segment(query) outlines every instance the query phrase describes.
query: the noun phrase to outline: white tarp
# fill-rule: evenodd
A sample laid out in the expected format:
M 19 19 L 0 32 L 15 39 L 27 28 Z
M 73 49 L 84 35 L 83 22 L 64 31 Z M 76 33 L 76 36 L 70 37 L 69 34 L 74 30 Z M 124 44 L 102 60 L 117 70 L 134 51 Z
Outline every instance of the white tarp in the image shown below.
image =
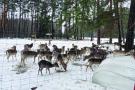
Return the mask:
M 104 60 L 101 64 L 97 70 L 95 70 L 95 71 L 92 78 L 92 82 L 96 83 L 97 84 L 101 85 L 107 88 L 109 87 L 114 88 L 117 90 L 134 90 L 135 76 L 135 61 L 133 57 L 129 56 L 124 56 L 120 57 L 116 57 L 118 58 L 113 57 L 109 59 Z

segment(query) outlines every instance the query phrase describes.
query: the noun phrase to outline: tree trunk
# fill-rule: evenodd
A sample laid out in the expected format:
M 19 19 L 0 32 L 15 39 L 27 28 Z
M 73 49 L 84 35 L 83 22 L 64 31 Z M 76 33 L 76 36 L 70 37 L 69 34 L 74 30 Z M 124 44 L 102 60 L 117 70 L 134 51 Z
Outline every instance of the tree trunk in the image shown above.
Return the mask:
M 2 27 L 3 33 L 3 37 L 5 37 L 5 31 L 6 29 L 5 30 L 7 23 L 6 25 L 7 18 L 7 14 L 8 8 L 7 4 L 8 4 L 7 0 L 4 0 L 4 9 L 2 17 Z
M 119 12 L 118 1 L 116 0 L 114 2 L 114 6 L 116 11 L 115 12 L 115 18 L 116 16 L 117 23 L 118 27 L 117 25 L 118 31 L 118 40 L 119 46 L 120 44 L 119 50 L 122 50 L 121 45 L 122 42 L 121 37 L 121 33 L 120 20 Z
M 110 35 L 109 42 L 111 45 L 112 41 L 112 28 L 110 28 L 110 34 L 109 32 Z M 112 0 L 110 0 L 110 11 L 112 12 Z M 114 23 L 110 22 L 110 26 L 113 26 L 113 24 Z M 112 18 L 112 13 L 111 15 Z
M 56 11 L 52 10 L 51 23 L 51 27 L 52 39 L 54 39 L 54 33 L 55 35 L 54 26 L 54 21 L 53 23 L 54 20 L 55 12 Z
M 51 27 L 52 39 L 54 39 L 54 25 L 53 20 L 54 16 L 53 12 L 54 14 L 54 10 L 52 13 L 51 20 Z
M 32 10 L 31 13 L 32 18 L 31 23 L 31 29 L 30 36 L 29 36 L 30 38 L 33 33 L 34 33 L 33 30 L 34 29 L 33 26 L 34 21 L 33 20 L 33 14 L 34 14 Z
M 126 52 L 130 51 L 133 47 L 134 41 L 134 35 L 135 21 L 135 0 L 131 0 L 130 10 L 128 22 L 128 29 L 127 33 L 126 38 L 125 50 Z
M 100 41 L 100 36 L 101 34 L 100 27 L 97 32 L 97 44 L 98 44 L 102 43 Z
M 93 29 L 90 35 L 91 38 L 90 41 L 93 41 Z
M 125 38 L 124 32 L 123 28 L 124 30 L 123 25 L 123 13 L 122 6 L 122 2 L 120 5 L 120 13 L 121 19 L 120 19 L 121 31 L 123 43 L 125 43 Z
M 21 1 L 20 3 L 20 9 L 19 16 L 19 20 L 18 24 L 19 24 L 17 33 L 17 37 L 20 37 L 21 23 L 21 15 L 22 11 L 21 6 Z
M 101 35 L 100 30 L 100 26 L 99 29 L 97 31 L 97 44 L 100 44 L 100 33 Z M 99 12 L 100 3 L 99 5 L 100 1 L 101 0 L 97 0 L 97 16 L 99 16 L 99 15 L 100 10 Z M 99 21 L 99 17 L 97 21 L 98 23 Z

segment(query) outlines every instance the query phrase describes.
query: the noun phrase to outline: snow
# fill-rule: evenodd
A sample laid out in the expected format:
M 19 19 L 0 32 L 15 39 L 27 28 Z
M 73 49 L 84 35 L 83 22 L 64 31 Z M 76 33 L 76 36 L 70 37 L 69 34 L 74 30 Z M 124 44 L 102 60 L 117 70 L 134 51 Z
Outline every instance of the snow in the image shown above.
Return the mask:
M 37 49 L 39 44 L 42 43 L 48 43 L 48 40 L 41 39 L 34 41 L 36 40 L 22 39 L 14 38 L 16 39 L 0 39 L 0 62 L 0 89 L 3 90 L 30 90 L 30 88 L 35 87 L 37 87 L 37 90 L 76 90 L 74 89 L 83 90 L 104 90 L 104 88 L 96 84 L 93 84 L 92 81 L 92 75 L 93 73 L 90 69 L 87 73 L 85 70 L 85 67 L 80 68 L 80 66 L 76 66 L 71 63 L 68 66 L 67 72 L 57 72 L 53 69 L 55 68 L 51 68 L 51 73 L 50 76 L 47 72 L 47 75 L 44 69 L 43 71 L 43 77 L 42 75 L 38 75 L 38 64 L 37 66 L 38 59 L 34 65 L 33 63 L 33 59 L 29 59 L 26 61 L 27 67 L 23 68 L 19 66 L 20 60 L 20 52 L 23 48 L 25 43 L 26 44 L 29 43 L 34 43 L 34 48 L 33 46 L 32 50 L 36 50 Z M 48 47 L 51 49 L 53 44 L 58 45 L 58 47 L 62 47 L 64 44 L 66 47 L 66 49 L 72 46 L 73 42 L 75 45 L 79 45 L 79 48 L 84 46 L 88 46 L 91 45 L 91 42 L 87 41 L 76 41 L 58 40 L 54 40 L 50 43 L 52 43 L 52 45 Z M 6 57 L 5 52 L 8 48 L 12 47 L 14 44 L 15 46 L 16 44 L 18 53 L 17 54 L 17 58 L 11 58 L 10 57 L 9 62 Z
M 0 40 L 0 88 L 2 90 L 29 90 L 33 87 L 37 87 L 37 90 L 87 90 L 126 90 L 126 88 L 128 88 L 127 90 L 131 90 L 132 87 L 134 83 L 135 78 L 134 77 L 135 72 L 134 74 L 135 67 L 134 62 L 132 57 L 128 56 L 124 57 L 118 57 L 110 55 L 107 59 L 103 61 L 101 65 L 93 65 L 94 71 L 94 73 L 92 70 L 88 69 L 87 73 L 86 71 L 86 67 L 84 66 L 81 68 L 80 66 L 84 63 L 86 63 L 81 60 L 79 61 L 75 61 L 74 63 L 78 63 L 78 65 L 73 65 L 73 62 L 70 62 L 68 65 L 67 72 L 56 72 L 53 67 L 52 69 L 51 67 L 51 73 L 50 75 L 43 70 L 43 76 L 39 74 L 38 76 L 38 59 L 35 64 L 34 62 L 33 64 L 33 59 L 31 58 L 26 61 L 26 67 L 21 67 L 19 66 L 20 60 L 20 52 L 23 48 L 25 44 L 29 43 L 34 43 L 34 48 L 33 46 L 32 50 L 36 50 L 37 49 L 39 44 L 44 43 L 48 43 L 48 40 L 42 39 L 32 40 L 25 38 L 27 39 L 21 39 L 15 38 L 11 39 L 4 38 Z M 70 40 L 52 40 L 51 44 L 53 44 L 49 47 L 52 51 L 52 46 L 54 44 L 58 46 L 59 47 L 66 46 L 66 49 L 71 47 L 73 43 L 74 44 L 79 46 L 79 48 L 86 46 L 90 46 L 94 42 L 95 44 L 96 39 L 92 42 L 87 39 L 87 40 L 72 41 Z M 5 52 L 8 48 L 13 47 L 11 46 L 16 45 L 18 53 L 17 54 L 17 58 L 10 58 L 8 62 Z M 105 45 L 110 47 L 108 48 L 112 50 L 113 50 L 114 46 L 107 44 Z M 121 89 L 117 88 L 118 85 L 123 85 L 125 86 Z M 106 39 L 102 39 L 102 43 L 108 41 L 107 37 Z M 107 80 L 111 80 L 112 83 L 110 83 L 106 85 Z M 113 83 L 119 78 L 120 78 L 119 82 L 117 83 Z M 122 82 L 126 82 L 123 84 L 118 84 Z M 120 73 L 118 69 L 116 68 L 119 68 L 121 72 Z M 110 72 L 109 68 L 110 69 L 112 70 Z M 98 78 L 102 78 L 102 80 L 100 79 Z M 120 74 L 115 74 L 118 73 Z
M 114 57 L 107 59 L 102 62 L 97 70 L 96 69 L 92 78 L 93 82 L 101 85 L 105 87 L 110 87 L 114 88 L 118 90 L 134 90 L 135 78 L 135 61 L 133 57 L 129 56 L 123 56 L 119 57 Z

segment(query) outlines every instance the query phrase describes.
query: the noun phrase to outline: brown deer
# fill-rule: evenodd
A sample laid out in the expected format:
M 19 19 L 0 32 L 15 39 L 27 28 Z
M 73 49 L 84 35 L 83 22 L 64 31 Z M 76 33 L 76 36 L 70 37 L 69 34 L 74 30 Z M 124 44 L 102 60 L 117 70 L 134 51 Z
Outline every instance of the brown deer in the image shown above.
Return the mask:
M 63 65 L 62 66 L 65 71 L 67 71 L 67 65 L 69 61 L 69 58 L 66 63 L 64 60 L 65 59 L 63 59 L 61 54 L 59 54 L 57 58 L 57 62 L 61 64 L 59 65 Z
M 52 52 L 48 51 L 38 51 L 39 54 L 38 59 L 38 60 L 43 58 L 44 57 L 49 58 L 47 59 L 52 58 Z
M 39 46 L 39 50 L 42 51 L 50 51 L 49 46 L 48 48 L 47 43 L 43 44 L 40 44 Z
M 92 65 L 95 64 L 99 64 L 104 60 L 102 59 L 90 58 L 88 61 L 88 65 L 86 65 L 86 72 L 89 66 L 92 70 L 93 71 Z
M 33 48 L 33 43 L 29 44 L 25 44 L 24 47 L 24 48 L 28 48 L 26 49 L 31 50 L 32 46 Z
M 76 52 L 75 50 L 67 50 L 66 53 L 68 57 L 71 61 L 74 61 L 76 58 L 77 57 Z
M 101 49 L 96 49 L 99 51 L 94 52 L 96 51 L 93 52 L 89 55 L 85 56 L 83 61 L 86 61 L 84 60 L 88 59 L 88 65 L 86 65 L 86 72 L 89 66 L 92 70 L 93 71 L 92 65 L 95 64 L 100 64 L 106 57 L 108 53 L 105 51 Z
M 31 58 L 34 57 L 34 59 L 33 63 L 35 63 L 35 58 L 37 57 L 38 53 L 39 52 L 31 51 L 21 51 L 21 63 L 25 65 L 25 61 L 27 58 Z
M 9 60 L 10 56 L 12 56 L 12 59 L 14 55 L 16 57 L 17 52 L 16 47 L 17 46 L 13 46 L 12 48 L 11 46 L 11 49 L 6 50 L 7 59 Z
M 64 54 L 65 50 L 65 46 L 62 46 L 61 51 L 62 54 Z

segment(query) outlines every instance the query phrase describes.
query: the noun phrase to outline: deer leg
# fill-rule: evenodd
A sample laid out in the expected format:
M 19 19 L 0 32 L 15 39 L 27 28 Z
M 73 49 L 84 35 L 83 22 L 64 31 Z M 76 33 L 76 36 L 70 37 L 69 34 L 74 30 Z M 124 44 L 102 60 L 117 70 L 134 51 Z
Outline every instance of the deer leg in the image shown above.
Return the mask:
M 39 61 L 39 55 L 38 57 L 38 63 Z
M 21 58 L 21 63 L 23 63 L 23 58 Z
M 82 72 L 82 64 L 80 67 L 80 68 Z
M 86 73 L 89 66 L 92 70 L 93 71 L 92 67 L 90 66 L 92 65 L 91 62 L 87 62 L 89 63 L 86 67 Z
M 46 69 L 46 75 L 47 73 L 47 67 Z
M 24 66 L 25 66 L 25 62 L 26 58 L 23 58 L 22 61 Z
M 21 62 L 22 66 L 24 63 L 24 57 L 25 56 L 21 55 Z
M 49 75 L 50 73 L 50 69 L 48 67 Z
M 42 72 L 43 68 L 40 69 L 41 75 L 43 75 Z
M 22 65 L 25 66 L 24 59 L 22 59 Z
M 39 70 L 41 73 L 41 69 L 39 67 L 38 74 L 39 76 Z
M 39 55 L 38 58 L 38 63 L 40 59 L 43 59 L 41 57 L 43 56 Z
M 46 56 L 43 56 L 44 61 L 46 58 L 47 60 Z
M 7 58 L 9 62 L 9 59 L 10 55 L 8 53 Z
M 86 69 L 86 73 L 89 66 L 87 64 Z
M 55 70 L 56 72 L 56 68 L 55 66 Z
M 67 70 L 67 65 L 65 63 L 64 68 L 66 72 Z
M 17 61 L 16 55 L 15 53 L 15 58 Z
M 66 72 L 67 70 L 67 65 L 63 62 L 61 62 L 62 66 L 63 67 Z
M 60 68 L 62 71 L 63 67 L 62 62 L 60 60 L 59 62 Z
M 92 65 L 90 65 L 90 67 L 92 70 L 93 71 Z
M 92 65 L 94 64 L 89 62 L 89 66 L 93 72 L 93 70 Z
M 34 60 L 33 63 L 35 63 L 36 56 L 34 56 Z
M 14 60 L 13 55 L 12 56 L 12 60 Z

